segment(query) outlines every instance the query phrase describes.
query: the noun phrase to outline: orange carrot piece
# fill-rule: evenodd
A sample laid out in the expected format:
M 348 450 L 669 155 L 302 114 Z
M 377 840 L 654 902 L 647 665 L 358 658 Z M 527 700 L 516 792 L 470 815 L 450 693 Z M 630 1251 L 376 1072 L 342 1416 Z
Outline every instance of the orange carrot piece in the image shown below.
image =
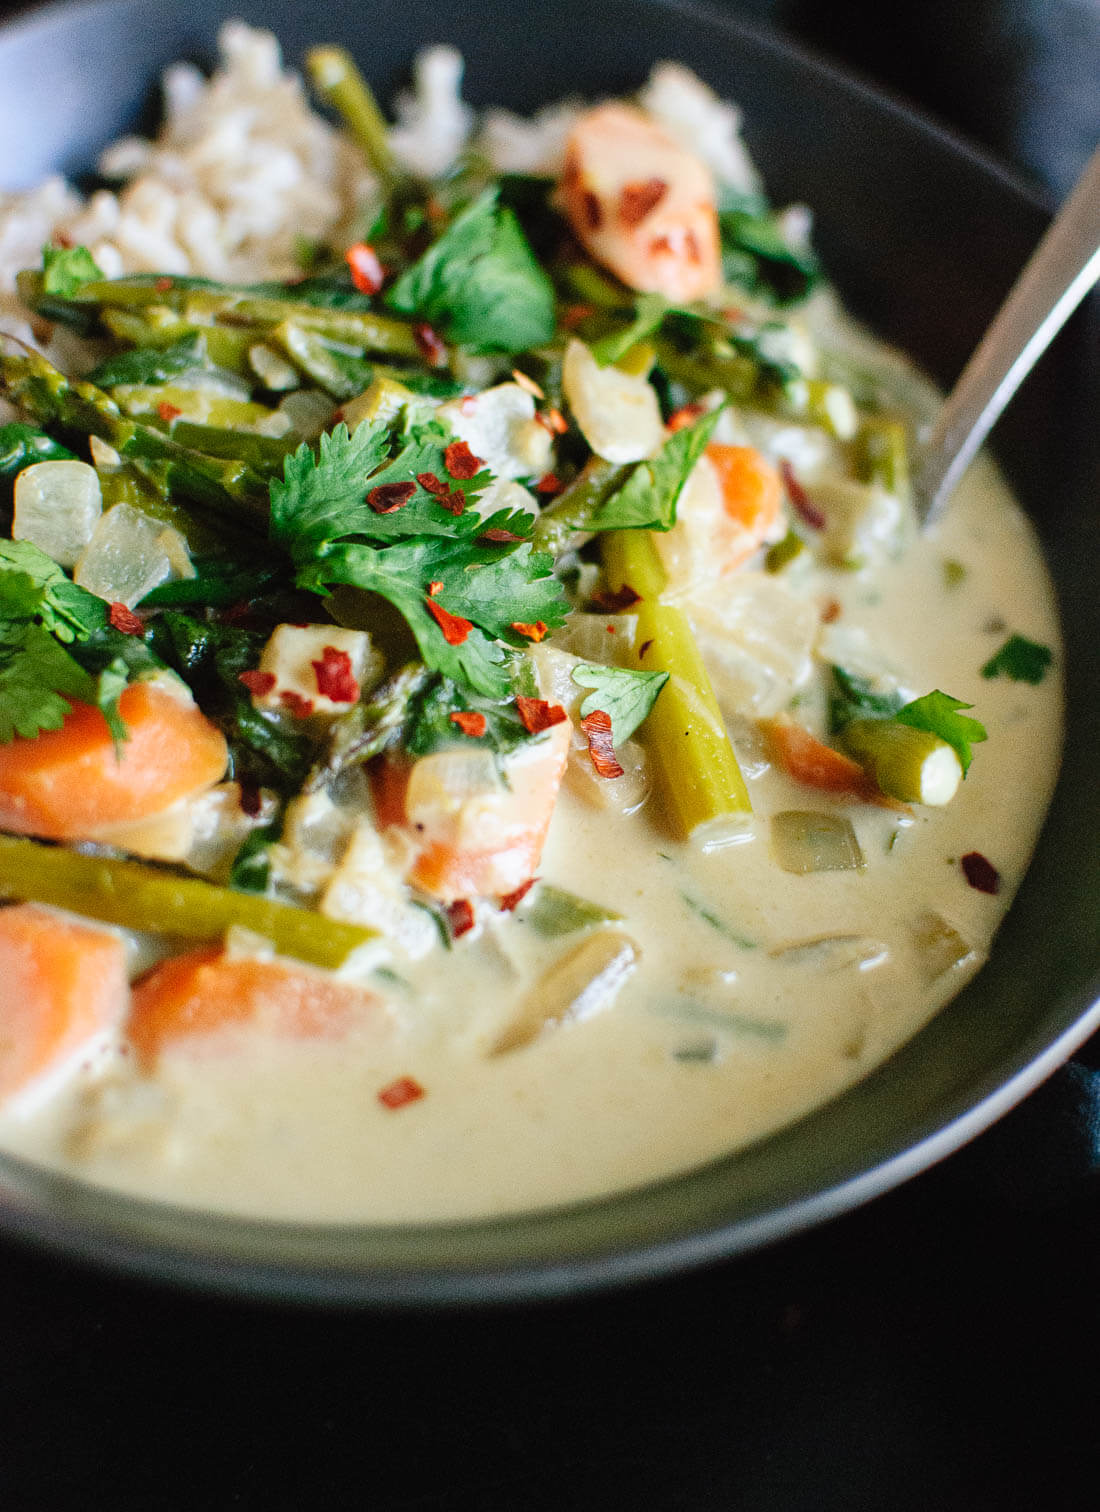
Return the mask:
M 144 1063 L 151 1064 L 170 1046 L 204 1038 L 228 1028 L 258 1028 L 288 1039 L 330 1039 L 345 1036 L 380 999 L 369 990 L 278 959 L 232 958 L 213 947 L 170 958 L 157 965 L 134 985 L 128 1035 Z
M 740 566 L 762 544 L 780 517 L 783 497 L 782 479 L 776 468 L 754 447 L 711 443 L 705 448 L 705 454 L 718 475 L 727 520 L 723 522 L 722 558 L 727 570 Z
M 228 758 L 224 738 L 196 707 L 151 684 L 137 683 L 123 691 L 118 705 L 129 735 L 118 754 L 102 712 L 91 705 L 76 704 L 62 728 L 0 747 L 0 829 L 60 840 L 93 837 L 97 831 L 160 813 L 181 798 L 211 786 L 223 776 Z
M 125 946 L 116 935 L 65 919 L 32 903 L 0 908 L 0 1102 L 78 1052 L 82 1044 L 120 1020 L 128 997 Z
M 870 801 L 881 800 L 883 796 L 873 781 L 856 761 L 824 744 L 809 731 L 786 715 L 779 715 L 773 719 L 760 721 L 760 727 L 766 737 L 773 759 L 796 781 L 819 790 L 837 793 L 845 793 Z

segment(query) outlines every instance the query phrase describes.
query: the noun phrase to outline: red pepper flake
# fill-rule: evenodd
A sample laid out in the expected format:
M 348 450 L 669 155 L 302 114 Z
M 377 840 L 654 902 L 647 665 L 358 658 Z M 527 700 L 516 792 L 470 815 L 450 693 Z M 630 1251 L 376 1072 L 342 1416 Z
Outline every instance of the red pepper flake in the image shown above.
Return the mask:
M 286 690 L 280 694 L 280 701 L 283 707 L 295 718 L 308 718 L 314 713 L 314 702 L 292 690 Z
M 478 541 L 494 544 L 515 543 L 523 543 L 528 538 L 524 536 L 500 527 L 494 527 L 478 535 Z
M 377 1093 L 378 1099 L 387 1109 L 397 1110 L 426 1096 L 425 1090 L 413 1077 L 405 1076 L 396 1080 Z
M 667 427 L 671 432 L 676 432 L 692 424 L 706 412 L 706 408 L 702 403 L 694 402 L 683 406 L 672 414 L 667 421 Z
M 452 937 L 457 938 L 468 932 L 474 927 L 475 917 L 472 903 L 467 899 L 460 899 L 448 905 L 445 910 Z
M 831 598 L 824 603 L 821 610 L 821 621 L 825 624 L 832 624 L 839 618 L 842 612 L 842 607 L 839 601 L 835 598 Z
M 241 781 L 239 787 L 239 805 L 242 812 L 249 818 L 256 818 L 260 816 L 262 808 L 262 791 L 255 783 Z
M 239 624 L 246 623 L 253 617 L 253 605 L 247 600 L 239 600 L 222 611 L 216 613 L 216 617 L 226 624 Z
M 421 322 L 413 327 L 413 336 L 418 348 L 430 366 L 436 367 L 445 366 L 447 359 L 447 353 L 445 344 L 429 323 Z
M 991 895 L 997 894 L 1000 886 L 1000 874 L 988 859 L 975 850 L 961 857 L 961 866 L 967 881 L 972 888 Z
M 437 503 L 455 516 L 461 515 L 466 507 L 466 500 L 464 492 L 459 488 L 437 497 Z
M 568 716 L 562 705 L 553 705 L 545 700 L 519 695 L 515 700 L 517 709 L 521 722 L 529 734 L 535 734 L 567 720 Z
M 648 639 L 640 645 L 638 652 L 639 659 L 643 658 L 649 651 L 653 644 L 653 639 Z
M 613 635 L 617 633 L 615 625 L 609 624 L 605 626 L 606 633 Z
M 587 319 L 596 313 L 595 308 L 588 304 L 577 303 L 566 306 L 561 317 L 561 322 L 564 328 L 570 330 L 574 329 Z
M 58 230 L 53 233 L 52 238 L 54 245 L 63 249 L 71 249 L 74 245 L 72 237 L 63 231 Z
M 375 251 L 369 244 L 360 242 L 349 247 L 345 254 L 345 259 L 350 270 L 355 288 L 360 292 L 367 295 L 373 295 L 380 290 L 384 281 L 384 269 Z
M 410 481 L 400 481 L 376 486 L 369 490 L 366 496 L 366 500 L 369 506 L 375 513 L 382 514 L 393 513 L 408 503 L 416 491 L 416 484 Z
M 435 496 L 444 496 L 450 493 L 449 485 L 430 472 L 421 472 L 416 475 L 416 480 L 424 490 Z
M 257 670 L 252 670 L 240 673 L 238 679 L 254 697 L 262 697 L 271 693 L 275 688 L 277 679 L 273 673 Z
M 612 721 L 610 716 L 602 710 L 596 710 L 580 721 L 588 741 L 589 754 L 597 774 L 608 779 L 615 779 L 624 775 L 624 771 L 616 756 L 612 739 Z
M 547 625 L 542 620 L 534 623 L 512 622 L 509 627 L 519 635 L 536 643 L 542 642 L 548 631 Z
M 624 584 L 615 590 L 601 590 L 592 596 L 591 603 L 599 612 L 612 614 L 625 610 L 641 600 L 641 596 L 629 585 Z
M 669 186 L 663 179 L 652 178 L 642 183 L 630 183 L 624 186 L 620 194 L 619 207 L 619 217 L 625 226 L 634 227 L 647 217 L 667 195 Z
M 158 292 L 164 293 L 170 291 L 174 286 L 174 282 L 171 277 L 163 276 L 156 279 L 154 283 L 154 289 Z
M 439 626 L 448 644 L 457 645 L 464 643 L 473 627 L 470 621 L 451 614 L 432 598 L 428 597 L 425 601 L 427 608 Z
M 584 190 L 581 197 L 581 208 L 586 226 L 591 232 L 599 229 L 603 222 L 603 212 L 599 199 L 595 193 L 589 190 Z
M 444 586 L 443 580 L 432 580 L 428 585 L 428 591 L 429 597 L 433 598 L 437 596 Z
M 483 460 L 475 456 L 465 440 L 457 440 L 448 445 L 444 453 L 444 463 L 449 474 L 455 479 L 467 480 L 475 476 L 484 465 Z
M 475 711 L 452 711 L 448 716 L 451 722 L 455 723 L 464 735 L 474 738 L 480 738 L 486 733 L 487 721 L 485 714 Z
M 157 406 L 157 413 L 160 419 L 166 423 L 169 423 L 179 416 L 182 412 L 180 408 L 166 401 L 160 401 Z
M 555 473 L 547 473 L 540 478 L 535 485 L 535 489 L 538 494 L 546 496 L 554 496 L 562 492 L 564 485 Z
M 779 468 L 787 494 L 794 509 L 801 519 L 812 528 L 820 530 L 825 528 L 827 521 L 822 511 L 813 504 L 803 487 L 798 481 L 788 460 L 784 458 L 779 461 Z
M 311 662 L 319 693 L 336 703 L 356 703 L 360 695 L 360 685 L 353 672 L 350 654 L 331 646 L 325 646 L 322 651 L 322 660 Z
M 498 899 L 498 906 L 501 911 L 510 912 L 514 910 L 534 885 L 537 878 L 531 877 L 514 890 Z
M 531 378 L 519 368 L 513 368 L 511 376 L 516 384 L 537 399 L 541 400 L 545 398 L 544 390 Z
M 120 602 L 111 602 L 108 613 L 108 621 L 112 627 L 124 634 L 132 636 L 141 636 L 144 632 L 144 625 L 141 619 L 127 606 Z

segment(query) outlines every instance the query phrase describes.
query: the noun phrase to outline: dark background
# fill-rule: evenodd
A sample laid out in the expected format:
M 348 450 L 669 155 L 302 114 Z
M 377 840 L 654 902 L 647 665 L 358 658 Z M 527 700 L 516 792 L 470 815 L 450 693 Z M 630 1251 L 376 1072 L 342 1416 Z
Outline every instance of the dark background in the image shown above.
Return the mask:
M 535 1308 L 412 1316 L 300 1312 L 189 1296 L 97 1274 L 11 1247 L 0 1247 L 0 1509 L 153 1509 L 474 1508 L 566 1512 L 743 1508 L 763 1512 L 1068 1512 L 1095 1507 L 1099 1336 L 1100 1178 L 1085 1173 L 1100 1151 L 1100 1129 L 1065 1119 L 1067 1101 L 1085 1098 L 1100 1052 L 1095 1040 L 1071 1070 L 961 1154 L 867 1208 L 761 1255 L 620 1294 Z M 1066 190 L 1096 141 L 1100 122 L 1100 0 L 827 0 L 745 0 L 735 9 L 784 30 L 934 112 L 1058 195 Z

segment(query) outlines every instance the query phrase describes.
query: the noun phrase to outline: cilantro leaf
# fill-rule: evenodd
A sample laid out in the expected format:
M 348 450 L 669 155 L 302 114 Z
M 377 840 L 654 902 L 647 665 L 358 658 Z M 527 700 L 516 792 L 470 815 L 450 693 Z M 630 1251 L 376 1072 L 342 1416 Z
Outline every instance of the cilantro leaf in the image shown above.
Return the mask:
M 438 327 L 445 338 L 475 353 L 517 352 L 549 342 L 555 329 L 554 291 L 548 277 L 540 266 L 513 212 L 498 204 L 499 190 L 494 185 L 483 192 L 452 221 L 439 239 L 395 282 L 386 298 L 390 307 L 403 313 L 419 315 Z
M 34 463 L 49 460 L 69 460 L 74 458 L 74 453 L 34 426 L 23 422 L 12 422 L 0 427 L 0 478 L 12 480 L 26 467 Z
M 410 710 L 403 744 L 409 754 L 417 757 L 468 743 L 481 744 L 501 757 L 541 736 L 530 735 L 519 719 L 514 700 L 509 696 L 506 703 L 488 700 L 459 688 L 444 676 L 436 676 L 410 700 Z M 452 712 L 467 712 L 483 713 L 486 721 L 485 735 L 474 737 L 462 734 L 451 717 Z
M 726 281 L 740 285 L 752 293 L 764 293 L 781 305 L 792 304 L 805 299 L 820 279 L 820 265 L 812 251 L 792 246 L 783 235 L 775 216 L 745 208 L 739 208 L 719 213 L 719 225 L 721 240 L 723 275 Z
M 902 696 L 895 690 L 876 694 L 870 681 L 835 665 L 830 666 L 833 684 L 829 699 L 829 733 L 838 733 L 855 719 L 870 718 L 889 718 L 895 716 L 903 704 Z
M 43 249 L 43 265 L 42 292 L 46 295 L 53 295 L 71 299 L 86 283 L 102 280 L 104 276 L 87 248 L 79 245 L 68 249 L 47 244 Z
M 998 651 L 981 669 L 982 676 L 988 680 L 1003 675 L 1014 680 L 1036 685 L 1042 682 L 1053 660 L 1053 651 L 1048 647 L 1017 634 L 1012 634 Z
M 96 702 L 96 689 L 92 678 L 44 628 L 30 620 L 8 621 L 0 625 L 0 744 L 8 744 L 17 736 L 32 739 L 42 731 L 60 728 L 71 709 L 71 700 Z
M 108 389 L 120 384 L 161 385 L 171 378 L 191 369 L 205 366 L 200 335 L 196 332 L 166 348 L 140 348 L 119 353 L 107 358 L 88 375 L 87 381 L 103 389 Z
M 599 531 L 616 529 L 647 528 L 668 531 L 676 522 L 676 506 L 683 487 L 709 441 L 722 411 L 718 409 L 703 416 L 693 424 L 674 433 L 651 460 L 639 462 L 623 485 L 608 498 L 599 504 L 583 528 Z
M 893 717 L 899 722 L 936 735 L 952 746 L 959 758 L 965 776 L 972 759 L 971 745 L 987 740 L 987 732 L 980 722 L 960 712 L 974 706 L 936 690 L 900 708 Z
M 18 617 L 38 617 L 49 631 L 64 643 L 85 639 L 107 625 L 108 606 L 102 599 L 73 583 L 53 559 L 30 542 L 0 540 L 0 614 Z M 21 594 L 25 607 L 21 613 L 13 607 Z
M 634 317 L 628 326 L 603 336 L 592 344 L 591 351 L 602 368 L 619 361 L 633 346 L 649 337 L 659 329 L 670 307 L 668 301 L 660 294 L 642 294 L 635 303 Z
M 612 719 L 612 743 L 618 746 L 632 735 L 649 713 L 670 675 L 666 672 L 635 671 L 585 662 L 572 670 L 572 680 L 580 686 L 594 689 L 579 706 L 582 718 L 600 709 Z

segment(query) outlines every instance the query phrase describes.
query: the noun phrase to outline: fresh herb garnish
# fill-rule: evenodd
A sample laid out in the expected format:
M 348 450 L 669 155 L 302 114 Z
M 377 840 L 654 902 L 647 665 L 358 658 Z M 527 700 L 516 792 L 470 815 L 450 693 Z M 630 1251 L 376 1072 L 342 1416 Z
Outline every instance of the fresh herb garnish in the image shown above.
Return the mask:
M 77 246 L 68 248 L 46 245 L 43 249 L 42 293 L 71 299 L 86 283 L 102 280 L 104 275 L 85 246 Z
M 987 732 L 979 721 L 960 712 L 974 706 L 936 690 L 900 708 L 893 717 L 899 722 L 938 736 L 955 750 L 965 775 L 972 761 L 971 745 L 987 740 Z
M 793 246 L 783 235 L 777 219 L 771 214 L 736 208 L 719 214 L 723 275 L 726 281 L 737 284 L 753 294 L 764 294 L 780 305 L 793 304 L 806 298 L 820 279 L 820 265 L 812 251 Z
M 580 528 L 598 531 L 618 529 L 646 528 L 667 531 L 675 524 L 677 504 L 684 484 L 707 446 L 722 410 L 715 410 L 703 416 L 692 425 L 682 428 L 666 440 L 653 458 L 638 463 L 621 487 L 601 502 Z
M 1053 660 L 1053 653 L 1050 648 L 1018 634 L 1012 634 L 998 651 L 981 669 L 982 676 L 988 680 L 1002 675 L 1014 680 L 1036 685 L 1042 682 Z
M 619 330 L 611 332 L 592 343 L 591 352 L 602 368 L 618 361 L 636 344 L 645 340 L 659 329 L 670 307 L 668 302 L 663 296 L 656 294 L 643 294 L 636 300 L 633 318 L 629 325 Z
M 523 351 L 551 340 L 555 326 L 553 286 L 536 259 L 513 212 L 498 205 L 499 189 L 491 186 L 458 215 L 434 244 L 400 277 L 388 292 L 387 304 L 397 311 L 421 316 L 437 327 L 445 338 L 475 353 Z
M 594 689 L 580 704 L 580 715 L 584 717 L 600 709 L 612 720 L 612 742 L 617 747 L 630 737 L 650 712 L 669 676 L 667 672 L 638 671 L 583 662 L 572 670 L 572 680 L 580 686 Z
M 686 906 L 713 929 L 741 949 L 749 950 L 757 948 L 756 941 L 738 932 L 711 908 L 687 892 L 681 892 L 681 897 Z
M 905 701 L 895 689 L 880 693 L 875 691 L 871 681 L 834 664 L 830 668 L 832 683 L 829 699 L 828 720 L 830 733 L 837 734 L 856 719 L 873 718 L 890 718 L 896 715 Z

